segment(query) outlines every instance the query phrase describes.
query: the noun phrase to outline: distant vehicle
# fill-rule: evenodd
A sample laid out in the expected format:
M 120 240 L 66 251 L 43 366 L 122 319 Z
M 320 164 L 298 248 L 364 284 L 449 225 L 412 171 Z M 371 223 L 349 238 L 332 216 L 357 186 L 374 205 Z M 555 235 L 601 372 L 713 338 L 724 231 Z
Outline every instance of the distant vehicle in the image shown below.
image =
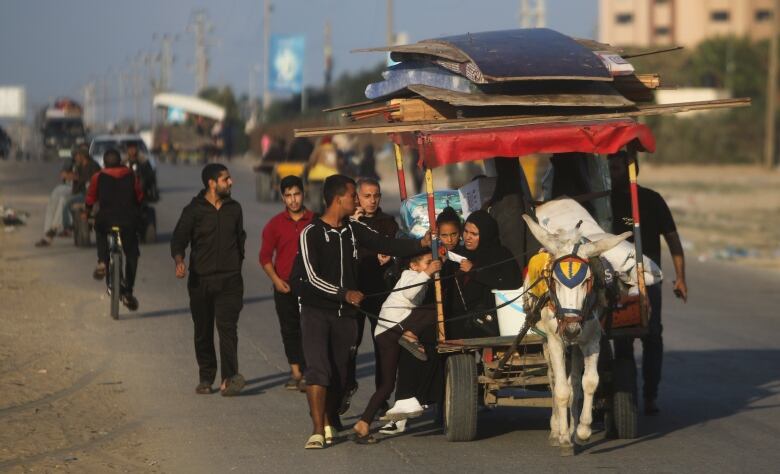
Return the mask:
M 198 97 L 169 93 L 162 93 L 154 96 L 153 102 L 155 113 L 152 150 L 163 160 L 169 162 L 206 162 L 209 158 L 220 154 L 222 145 L 218 132 L 221 128 L 226 116 L 225 108 Z
M 86 143 L 86 135 L 82 117 L 82 108 L 77 102 L 68 98 L 60 98 L 52 105 L 42 110 L 38 118 L 38 124 L 42 135 L 43 155 L 44 160 L 55 158 L 70 158 L 74 146 Z
M 12 143 L 9 136 L 1 126 L 0 129 L 0 159 L 7 159 L 10 155 Z
M 122 156 L 123 161 L 126 157 L 126 151 L 128 144 L 133 143 L 137 146 L 140 155 L 148 160 L 152 168 L 156 171 L 157 167 L 157 160 L 154 154 L 150 153 L 144 141 L 140 135 L 134 134 L 107 134 L 94 137 L 90 145 L 89 153 L 93 160 L 103 167 L 103 155 L 108 149 L 113 148 L 117 149 Z

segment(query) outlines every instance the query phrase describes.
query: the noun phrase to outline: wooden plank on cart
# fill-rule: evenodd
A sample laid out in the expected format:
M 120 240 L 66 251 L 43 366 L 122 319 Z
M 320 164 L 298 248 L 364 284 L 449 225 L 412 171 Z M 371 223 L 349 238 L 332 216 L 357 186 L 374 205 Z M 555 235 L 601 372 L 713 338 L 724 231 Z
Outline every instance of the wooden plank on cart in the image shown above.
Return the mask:
M 295 137 L 313 137 L 340 133 L 357 134 L 380 134 L 414 132 L 456 131 L 508 127 L 523 125 L 554 123 L 572 123 L 599 120 L 608 120 L 678 113 L 699 110 L 709 110 L 750 106 L 751 98 L 738 98 L 668 104 L 653 104 L 643 105 L 617 112 L 605 111 L 586 113 L 574 112 L 570 115 L 524 115 L 471 119 L 464 119 L 395 123 L 357 125 L 351 126 L 344 125 L 338 126 L 295 129 Z
M 511 346 L 516 336 L 497 336 L 495 337 L 473 338 L 468 339 L 450 340 L 443 341 L 438 344 L 438 352 L 459 352 L 464 350 L 477 349 L 491 347 L 507 347 Z M 535 334 L 527 334 L 520 345 L 539 344 L 543 342 L 543 338 Z

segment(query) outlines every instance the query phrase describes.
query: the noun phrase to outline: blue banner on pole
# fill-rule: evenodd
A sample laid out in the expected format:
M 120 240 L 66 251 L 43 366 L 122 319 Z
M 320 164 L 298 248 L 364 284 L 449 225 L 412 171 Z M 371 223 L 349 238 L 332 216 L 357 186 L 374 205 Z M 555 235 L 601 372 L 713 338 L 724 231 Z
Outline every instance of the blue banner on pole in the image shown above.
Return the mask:
M 305 36 L 277 35 L 271 35 L 269 61 L 269 83 L 268 88 L 271 92 L 290 93 L 301 93 L 303 86 L 303 77 L 305 42 Z

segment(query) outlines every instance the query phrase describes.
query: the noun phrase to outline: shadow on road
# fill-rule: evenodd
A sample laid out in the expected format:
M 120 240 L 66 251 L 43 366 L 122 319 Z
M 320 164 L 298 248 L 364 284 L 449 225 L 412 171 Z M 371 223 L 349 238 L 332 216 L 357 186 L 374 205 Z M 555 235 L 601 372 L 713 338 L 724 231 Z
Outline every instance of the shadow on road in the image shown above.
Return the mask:
M 619 445 L 592 450 L 596 445 L 588 446 L 590 454 L 604 454 L 647 441 L 658 439 L 680 430 L 745 413 L 777 408 L 778 404 L 760 405 L 761 400 L 780 394 L 780 371 L 768 369 L 780 367 L 780 350 L 726 350 L 705 351 L 673 351 L 665 353 L 664 373 L 659 391 L 660 415 L 652 417 L 640 417 L 640 438 L 623 442 Z
M 126 315 L 122 315 L 120 319 L 124 320 L 145 319 L 149 318 L 171 316 L 186 314 L 190 314 L 190 308 L 188 307 L 168 309 Z M 269 295 L 265 296 L 261 296 L 245 298 L 243 301 L 245 306 L 255 303 L 272 300 L 274 296 Z

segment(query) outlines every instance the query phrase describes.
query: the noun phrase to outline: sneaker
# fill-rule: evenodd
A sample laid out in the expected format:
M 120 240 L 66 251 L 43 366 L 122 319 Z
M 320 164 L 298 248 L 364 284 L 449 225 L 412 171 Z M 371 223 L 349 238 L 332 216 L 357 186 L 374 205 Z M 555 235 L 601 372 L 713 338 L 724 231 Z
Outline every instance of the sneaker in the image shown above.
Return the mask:
M 139 305 L 137 298 L 134 297 L 132 293 L 125 293 L 121 295 L 121 300 L 124 306 L 125 306 L 131 311 L 135 311 L 138 309 Z
M 244 377 L 240 374 L 236 374 L 229 379 L 225 381 L 225 388 L 221 390 L 221 396 L 235 396 L 239 394 L 246 384 Z
M 396 435 L 405 432 L 407 424 L 407 419 L 403 419 L 405 420 L 391 421 L 380 428 L 379 433 L 390 435 Z
M 380 421 L 398 421 L 410 418 L 420 417 L 424 413 L 424 408 L 415 397 L 405 399 L 397 400 L 392 408 L 387 411 L 384 416 L 380 417 Z
M 298 391 L 302 393 L 306 393 L 306 386 L 307 386 L 306 382 L 305 377 L 303 377 L 298 381 L 298 385 L 297 387 Z

